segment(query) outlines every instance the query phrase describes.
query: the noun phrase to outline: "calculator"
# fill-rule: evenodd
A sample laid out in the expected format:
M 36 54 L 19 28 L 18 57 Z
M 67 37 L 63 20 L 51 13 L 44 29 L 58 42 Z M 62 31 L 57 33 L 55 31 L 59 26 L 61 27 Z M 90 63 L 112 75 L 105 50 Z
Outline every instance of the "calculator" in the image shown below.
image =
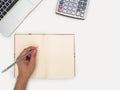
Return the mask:
M 89 0 L 58 0 L 56 11 L 56 13 L 62 15 L 75 18 L 79 19 L 83 19 L 83 21 L 86 17 L 86 13 L 88 8 Z

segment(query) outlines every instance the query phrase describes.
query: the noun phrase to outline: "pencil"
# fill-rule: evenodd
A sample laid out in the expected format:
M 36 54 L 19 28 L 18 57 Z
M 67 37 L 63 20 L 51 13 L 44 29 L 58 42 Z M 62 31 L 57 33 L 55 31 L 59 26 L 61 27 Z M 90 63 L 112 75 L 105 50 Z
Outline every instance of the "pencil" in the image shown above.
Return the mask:
M 24 55 L 18 58 L 14 63 L 10 65 L 1 72 L 2 73 L 6 72 L 8 70 L 16 64 L 21 61 L 26 57 L 32 53 L 32 50 L 31 50 Z

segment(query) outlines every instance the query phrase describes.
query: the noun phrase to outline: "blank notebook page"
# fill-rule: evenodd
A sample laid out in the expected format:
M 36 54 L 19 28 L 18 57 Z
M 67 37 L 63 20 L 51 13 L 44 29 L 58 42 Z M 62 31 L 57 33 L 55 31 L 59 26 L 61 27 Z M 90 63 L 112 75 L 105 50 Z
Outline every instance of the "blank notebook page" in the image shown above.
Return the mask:
M 48 35 L 15 35 L 15 60 L 23 50 L 24 49 L 30 46 L 34 46 L 38 47 L 38 50 L 36 58 L 36 67 L 34 72 L 31 77 L 32 78 L 40 78 L 57 79 L 62 79 L 73 78 L 75 75 L 75 60 L 74 55 L 75 51 L 74 46 L 74 35 L 70 34 L 66 35 L 57 35 L 52 34 Z M 18 69 L 16 64 L 15 66 L 15 77 L 17 77 L 18 73 Z

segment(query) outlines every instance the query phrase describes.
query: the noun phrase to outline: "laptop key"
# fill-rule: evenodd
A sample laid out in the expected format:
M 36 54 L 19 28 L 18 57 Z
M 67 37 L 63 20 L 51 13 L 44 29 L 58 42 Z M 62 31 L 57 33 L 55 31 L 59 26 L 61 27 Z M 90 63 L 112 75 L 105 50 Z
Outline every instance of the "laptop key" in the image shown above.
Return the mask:
M 3 18 L 3 15 L 0 15 L 0 18 Z
M 7 12 L 16 4 L 18 0 L 14 0 L 6 10 Z M 10 1 L 12 0 L 8 0 Z
M 17 2 L 19 0 L 0 0 L 0 13 L 1 11 L 0 16 L 0 22 L 1 20 L 7 13 Z
M 0 3 L 0 8 L 2 8 L 2 5 Z
M 3 5 L 3 9 L 6 9 L 8 7 L 4 6 Z
M 6 3 L 6 6 L 10 5 L 8 4 L 10 3 Z
M 6 3 L 2 1 L 1 4 L 4 5 Z
M 3 15 L 6 15 L 7 12 L 5 11 L 4 10 Z
M 5 10 L 1 8 L 0 11 L 1 12 L 3 12 Z

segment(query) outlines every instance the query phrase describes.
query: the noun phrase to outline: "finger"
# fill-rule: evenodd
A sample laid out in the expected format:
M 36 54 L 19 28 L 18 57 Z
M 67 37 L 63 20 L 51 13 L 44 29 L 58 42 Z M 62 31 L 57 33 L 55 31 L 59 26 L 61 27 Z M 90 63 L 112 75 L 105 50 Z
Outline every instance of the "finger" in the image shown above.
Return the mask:
M 31 50 L 35 49 L 36 47 L 31 46 L 27 48 L 26 48 L 21 52 L 20 56 L 23 56 L 24 55 Z
M 31 64 L 35 64 L 36 60 L 37 48 L 34 48 L 33 53 L 32 51 L 30 62 Z
M 24 49 L 18 57 L 18 58 L 24 55 L 29 51 L 35 49 L 36 47 L 31 46 L 29 47 Z M 26 58 L 20 62 L 18 63 L 24 63 L 24 60 L 26 60 Z

